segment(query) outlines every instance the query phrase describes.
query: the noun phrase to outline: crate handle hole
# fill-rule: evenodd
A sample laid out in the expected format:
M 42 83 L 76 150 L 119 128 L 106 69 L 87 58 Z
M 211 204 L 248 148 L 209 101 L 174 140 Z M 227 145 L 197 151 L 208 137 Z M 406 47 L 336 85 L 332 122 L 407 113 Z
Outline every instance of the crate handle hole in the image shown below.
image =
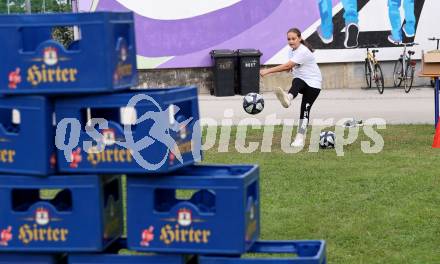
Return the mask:
M 20 130 L 21 120 L 21 113 L 19 109 L 15 109 L 15 108 L 11 109 L 3 108 L 4 109 L 0 109 L 0 125 L 2 125 L 5 131 L 9 133 L 18 134 Z
M 80 25 L 64 25 L 60 26 L 36 26 L 22 27 L 19 29 L 21 36 L 21 52 L 35 52 L 38 46 L 42 43 L 46 41 L 54 41 L 63 46 L 66 51 L 76 51 L 80 50 L 81 30 Z
M 58 212 L 68 211 L 72 211 L 72 192 L 68 189 L 12 189 L 12 207 L 14 211 L 19 212 L 24 212 L 28 211 L 31 206 L 39 202 L 43 202 L 51 204 Z
M 82 120 L 81 124 L 84 124 L 89 127 L 93 125 L 96 129 L 98 125 L 97 121 L 96 123 L 91 121 L 96 121 L 96 119 L 103 119 L 109 122 L 121 123 L 121 113 L 119 108 L 84 108 L 80 110 L 81 112 L 81 120 Z
M 117 178 L 104 185 L 104 205 L 106 208 L 110 200 L 114 200 L 112 201 L 117 202 L 120 200 L 120 182 L 119 178 Z
M 216 195 L 215 191 L 206 189 L 156 189 L 154 196 L 154 207 L 156 211 L 161 212 L 168 212 L 176 205 L 183 202 L 187 202 L 192 204 L 197 207 L 200 212 L 207 213 L 216 213 Z

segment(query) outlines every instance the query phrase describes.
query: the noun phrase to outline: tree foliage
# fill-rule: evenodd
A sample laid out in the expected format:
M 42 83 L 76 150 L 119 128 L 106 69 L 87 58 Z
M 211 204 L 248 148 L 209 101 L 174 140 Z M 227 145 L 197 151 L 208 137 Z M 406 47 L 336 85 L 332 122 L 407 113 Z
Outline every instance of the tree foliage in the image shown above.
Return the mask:
M 31 0 L 31 13 L 50 13 L 67 12 L 71 12 L 72 0 Z M 25 13 L 25 0 L 9 0 L 9 9 L 10 13 Z M 0 0 L 0 13 L 4 14 L 8 12 L 7 6 L 8 0 Z
M 73 42 L 74 38 L 73 27 L 64 26 L 62 27 L 55 27 L 52 32 L 52 38 L 56 40 L 62 44 L 67 48 Z

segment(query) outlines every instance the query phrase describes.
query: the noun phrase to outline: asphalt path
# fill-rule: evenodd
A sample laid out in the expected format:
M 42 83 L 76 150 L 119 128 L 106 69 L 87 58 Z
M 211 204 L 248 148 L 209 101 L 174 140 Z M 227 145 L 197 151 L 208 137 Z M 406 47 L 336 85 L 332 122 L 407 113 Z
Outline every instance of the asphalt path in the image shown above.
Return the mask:
M 380 118 L 385 120 L 386 124 L 434 124 L 434 89 L 430 87 L 415 87 L 407 95 L 403 89 L 396 89 L 386 88 L 382 95 L 378 93 L 376 89 L 340 89 L 322 90 L 311 111 L 311 120 L 332 120 L 335 124 L 342 119 L 349 118 L 353 118 L 365 121 L 372 118 Z M 221 97 L 217 97 L 209 95 L 199 95 L 199 105 L 202 124 L 226 125 L 231 124 L 235 125 L 240 124 L 253 124 L 266 125 L 281 124 L 287 122 L 297 122 L 299 116 L 301 101 L 301 95 L 294 99 L 293 104 L 288 108 L 283 108 L 278 101 L 273 93 L 264 93 L 265 107 L 263 111 L 256 115 L 250 115 L 245 112 L 242 107 L 243 96 Z

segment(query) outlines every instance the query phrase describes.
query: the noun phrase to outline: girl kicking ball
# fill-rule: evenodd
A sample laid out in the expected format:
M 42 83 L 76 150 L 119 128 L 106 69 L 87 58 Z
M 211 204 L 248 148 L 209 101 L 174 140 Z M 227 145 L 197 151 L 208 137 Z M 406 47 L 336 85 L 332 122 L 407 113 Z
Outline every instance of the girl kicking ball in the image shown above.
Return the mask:
M 293 147 L 300 147 L 304 146 L 304 140 L 307 127 L 310 117 L 310 111 L 313 104 L 321 91 L 322 76 L 313 54 L 313 50 L 309 43 L 302 39 L 300 30 L 296 28 L 291 28 L 287 33 L 288 44 L 290 47 L 288 55 L 288 62 L 271 68 L 260 70 L 260 75 L 263 77 L 269 74 L 284 71 L 291 71 L 294 77 L 290 90 L 286 93 L 280 88 L 275 88 L 275 93 L 282 106 L 287 108 L 291 105 L 291 101 L 300 93 L 303 95 L 301 104 L 300 121 L 297 134 L 294 141 L 291 145 Z

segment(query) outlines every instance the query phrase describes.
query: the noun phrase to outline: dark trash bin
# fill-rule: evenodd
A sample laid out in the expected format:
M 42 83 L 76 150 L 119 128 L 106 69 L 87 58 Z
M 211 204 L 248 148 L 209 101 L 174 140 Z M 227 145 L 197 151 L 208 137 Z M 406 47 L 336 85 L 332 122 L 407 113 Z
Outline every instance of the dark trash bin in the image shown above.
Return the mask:
M 245 95 L 251 92 L 259 93 L 260 87 L 260 77 L 259 73 L 260 67 L 260 58 L 262 54 L 259 50 L 253 49 L 238 49 L 237 53 L 239 61 L 239 81 L 238 94 Z
M 235 52 L 231 50 L 212 50 L 210 53 L 213 60 L 213 86 L 210 91 L 211 95 L 220 96 L 235 96 L 235 91 L 234 87 L 235 83 L 235 71 L 237 56 Z

